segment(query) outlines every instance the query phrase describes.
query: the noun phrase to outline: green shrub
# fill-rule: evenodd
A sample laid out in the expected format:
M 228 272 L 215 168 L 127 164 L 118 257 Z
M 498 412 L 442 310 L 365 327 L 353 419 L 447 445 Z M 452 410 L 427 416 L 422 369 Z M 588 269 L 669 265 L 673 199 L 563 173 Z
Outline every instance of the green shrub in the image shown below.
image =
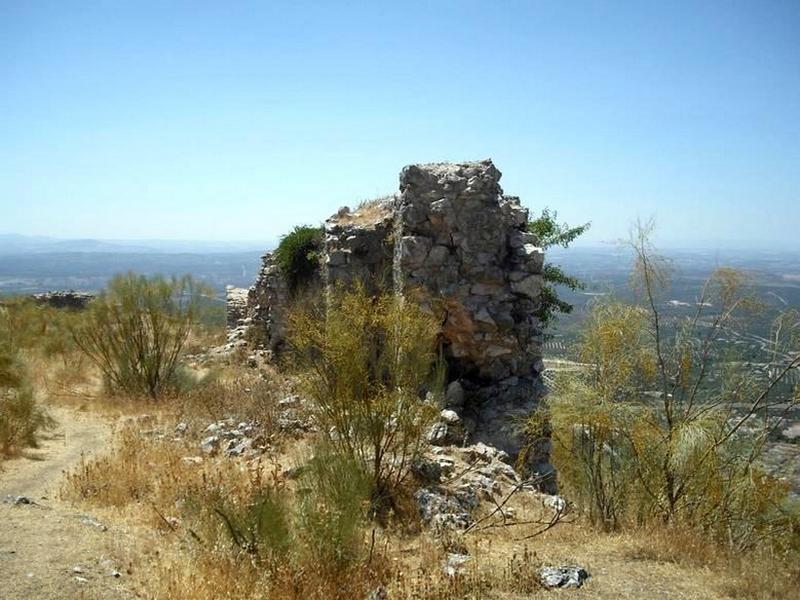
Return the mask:
M 420 304 L 387 294 L 372 298 L 361 285 L 349 290 L 342 288 L 330 291 L 325 309 L 296 311 L 290 318 L 288 340 L 292 351 L 293 365 L 300 369 L 299 384 L 302 393 L 314 402 L 317 420 L 334 448 L 364 466 L 372 480 L 373 507 L 378 509 L 394 505 L 394 492 L 407 475 L 412 461 L 421 449 L 425 432 L 438 412 L 434 402 L 423 401 L 420 395 L 426 391 L 440 392 L 442 382 L 435 380 L 437 360 L 436 348 L 438 324 L 432 315 L 423 311 Z
M 105 292 L 92 302 L 84 319 L 72 329 L 74 342 L 100 369 L 107 385 L 113 391 L 134 395 L 143 394 L 155 399 L 170 389 L 176 389 L 179 382 L 179 360 L 182 349 L 192 328 L 200 318 L 200 297 L 212 293 L 189 276 L 168 279 L 162 276 L 146 277 L 129 273 L 113 277 Z
M 291 506 L 285 492 L 276 488 L 268 487 L 244 506 L 238 506 L 230 502 L 222 502 L 211 510 L 222 521 L 223 531 L 235 547 L 252 555 L 264 564 L 276 566 L 290 558 L 290 554 L 294 549 L 294 537 L 291 525 Z
M 199 500 L 200 515 L 206 521 L 202 531 L 208 531 L 210 525 L 212 539 L 220 534 L 231 543 L 236 550 L 247 552 L 262 565 L 273 570 L 286 565 L 314 565 L 315 569 L 335 571 L 353 565 L 364 557 L 364 523 L 369 503 L 370 481 L 362 466 L 350 458 L 325 445 L 318 445 L 315 456 L 303 467 L 296 495 L 292 496 L 284 487 L 273 484 L 261 489 L 253 498 L 243 503 L 217 493 Z
M 36 447 L 38 432 L 54 427 L 55 423 L 45 410 L 35 400 L 33 391 L 26 380 L 24 372 L 19 362 L 5 344 L 0 344 L 0 454 L 10 454 L 24 447 Z
M 583 289 L 584 285 L 579 279 L 564 272 L 560 266 L 548 262 L 544 265 L 543 272 L 544 283 L 542 288 L 539 307 L 535 313 L 545 328 L 553 326 L 559 314 L 570 314 L 573 310 L 573 305 L 563 300 L 558 293 L 558 286 L 562 286 L 574 291 Z M 590 228 L 590 222 L 573 228 L 566 223 L 558 223 L 558 214 L 545 207 L 539 216 L 528 222 L 527 230 L 536 236 L 540 247 L 544 250 L 556 246 L 567 248 Z
M 286 278 L 289 289 L 294 294 L 314 279 L 319 270 L 319 259 L 323 246 L 323 231 L 322 227 L 297 226 L 289 233 L 283 236 L 274 254 L 277 263 Z
M 363 526 L 370 499 L 370 479 L 363 466 L 348 455 L 320 445 L 315 456 L 304 469 L 299 493 L 301 497 L 298 519 L 298 527 L 307 561 L 311 564 L 326 565 L 335 569 L 350 565 L 362 557 L 364 546 Z

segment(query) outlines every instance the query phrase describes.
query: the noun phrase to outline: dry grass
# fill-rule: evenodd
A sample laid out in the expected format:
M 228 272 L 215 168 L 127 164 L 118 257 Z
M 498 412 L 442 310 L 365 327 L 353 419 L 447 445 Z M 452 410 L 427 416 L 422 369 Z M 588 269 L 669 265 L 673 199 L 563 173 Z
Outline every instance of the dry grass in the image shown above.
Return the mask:
M 765 551 L 756 551 L 743 554 L 732 552 L 695 532 L 681 530 L 677 528 L 652 528 L 642 531 L 642 536 L 627 547 L 625 556 L 631 560 L 665 564 L 671 564 L 693 569 L 703 569 L 722 577 L 716 588 L 727 597 L 759 599 L 792 598 L 796 592 L 796 582 L 800 576 L 800 563 L 796 556 L 788 553 L 782 554 Z M 783 572 L 781 577 L 775 577 L 776 570 Z
M 366 226 L 378 224 L 391 215 L 393 196 L 386 196 L 378 198 L 364 201 L 359 204 L 357 208 L 339 216 L 335 217 L 336 222 L 343 225 L 349 224 L 362 226 Z
M 159 429 L 160 422 L 155 417 L 130 424 L 118 432 L 114 449 L 107 455 L 84 462 L 66 477 L 61 496 L 78 504 L 95 508 L 111 508 L 158 536 L 160 550 L 151 557 L 158 561 L 145 569 L 151 573 L 144 584 L 147 596 L 157 598 L 348 598 L 364 596 L 378 582 L 386 579 L 386 560 L 375 551 L 370 557 L 339 568 L 325 568 L 299 550 L 289 559 L 273 564 L 233 542 L 220 514 L 246 509 L 267 489 L 287 489 L 292 485 L 280 475 L 286 465 L 276 459 L 255 460 L 250 462 L 223 458 L 185 459 L 196 454 L 196 442 L 155 437 L 147 434 L 150 428 Z
M 266 568 L 249 554 L 236 550 L 219 531 L 219 522 L 204 520 L 196 507 L 223 497 L 235 503 L 246 503 L 253 495 L 281 480 L 280 472 L 295 461 L 286 457 L 298 455 L 294 445 L 288 445 L 286 451 L 257 465 L 229 459 L 206 459 L 199 465 L 182 459 L 196 452 L 195 441 L 183 443 L 143 436 L 141 431 L 158 425 L 148 420 L 120 431 L 112 454 L 86 463 L 68 478 L 63 494 L 84 505 L 112 507 L 147 529 L 157 552 L 151 551 L 148 565 L 139 566 L 145 596 L 156 598 L 363 598 L 371 590 L 384 585 L 393 599 L 454 600 L 460 598 L 527 598 L 552 597 L 538 586 L 535 569 L 542 564 L 582 564 L 593 574 L 584 591 L 590 598 L 792 598 L 798 569 L 787 557 L 754 555 L 734 557 L 701 537 L 661 528 L 614 534 L 601 534 L 579 521 L 557 527 L 539 537 L 524 542 L 525 528 L 499 528 L 440 541 L 425 534 L 412 534 L 396 525 L 376 529 L 371 561 L 364 557 L 342 572 L 326 571 L 301 561 Z M 466 550 L 472 558 L 461 575 L 449 578 L 440 568 L 449 551 Z M 536 503 L 530 499 L 514 502 L 520 520 L 532 515 Z M 371 545 L 371 528 L 364 532 L 364 546 Z M 294 482 L 282 482 L 291 490 Z

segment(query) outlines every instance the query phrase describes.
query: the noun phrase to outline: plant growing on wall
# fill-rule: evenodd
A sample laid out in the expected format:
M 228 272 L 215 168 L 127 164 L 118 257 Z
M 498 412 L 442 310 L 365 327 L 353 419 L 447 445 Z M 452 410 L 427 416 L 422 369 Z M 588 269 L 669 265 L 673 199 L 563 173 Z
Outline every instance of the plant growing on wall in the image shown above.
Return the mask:
M 583 289 L 583 284 L 579 279 L 564 272 L 560 266 L 550 263 L 545 263 L 543 272 L 544 282 L 541 294 L 541 306 L 536 313 L 545 329 L 553 324 L 559 313 L 569 314 L 573 309 L 573 305 L 563 300 L 558 293 L 557 286 L 564 286 L 572 290 Z M 554 246 L 569 247 L 572 242 L 587 231 L 591 224 L 587 223 L 574 227 L 557 221 L 557 212 L 544 208 L 539 216 L 528 223 L 528 231 L 537 236 L 539 246 L 544 250 Z
M 295 294 L 298 290 L 311 281 L 319 270 L 319 260 L 323 245 L 323 231 L 322 227 L 302 226 L 296 226 L 291 232 L 283 236 L 274 254 L 277 263 L 284 275 L 291 293 Z

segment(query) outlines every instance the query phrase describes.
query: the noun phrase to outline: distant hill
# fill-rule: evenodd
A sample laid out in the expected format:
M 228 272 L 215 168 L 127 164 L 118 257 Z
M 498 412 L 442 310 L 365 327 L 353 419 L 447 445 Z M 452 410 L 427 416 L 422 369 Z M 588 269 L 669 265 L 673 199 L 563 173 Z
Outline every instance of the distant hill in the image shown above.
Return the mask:
M 258 251 L 262 252 L 275 246 L 275 240 L 232 242 L 224 241 L 180 240 L 119 240 L 97 239 L 63 239 L 40 236 L 30 236 L 15 234 L 0 234 L 0 255 L 13 255 L 69 252 L 88 253 L 164 254 L 183 253 L 201 254 L 206 253 L 234 253 Z
M 192 253 L 122 252 L 31 252 L 23 254 L 0 254 L 0 295 L 17 294 L 29 294 L 52 290 L 71 289 L 90 292 L 102 289 L 114 274 L 130 271 L 145 274 L 183 275 L 188 274 L 211 285 L 221 292 L 228 284 L 248 288 L 255 279 L 261 263 L 260 258 L 264 250 L 246 252 Z

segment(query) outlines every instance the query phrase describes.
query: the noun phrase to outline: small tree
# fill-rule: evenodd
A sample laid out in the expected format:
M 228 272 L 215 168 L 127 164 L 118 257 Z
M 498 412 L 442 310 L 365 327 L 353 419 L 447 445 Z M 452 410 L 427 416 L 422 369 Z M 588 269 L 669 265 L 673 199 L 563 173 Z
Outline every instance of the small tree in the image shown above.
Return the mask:
M 559 296 L 556 286 L 564 286 L 574 291 L 584 287 L 581 281 L 575 277 L 565 273 L 560 266 L 550 263 L 545 263 L 543 272 L 544 282 L 541 294 L 541 306 L 536 314 L 545 327 L 552 326 L 559 313 L 567 314 L 571 313 L 574 307 Z M 567 249 L 572 242 L 588 230 L 591 224 L 587 223 L 573 228 L 566 223 L 557 223 L 557 213 L 545 208 L 539 216 L 528 223 L 528 231 L 537 236 L 539 245 L 543 250 L 557 245 Z
M 781 542 L 799 524 L 785 507 L 786 487 L 758 466 L 768 436 L 798 404 L 798 396 L 775 395 L 776 387 L 800 362 L 800 348 L 790 332 L 799 328 L 795 313 L 781 315 L 773 328 L 773 347 L 765 349 L 763 369 L 745 368 L 727 356 L 721 339 L 726 331 L 742 329 L 747 314 L 758 308 L 741 273 L 723 267 L 711 275 L 698 294 L 694 314 L 684 317 L 665 314 L 663 292 L 668 282 L 668 264 L 654 252 L 649 242 L 650 226 L 638 226 L 630 243 L 635 256 L 633 282 L 641 303 L 606 302 L 596 306 L 587 322 L 579 348 L 582 362 L 591 365 L 580 375 L 567 378 L 549 400 L 549 418 L 553 433 L 554 455 L 564 489 L 588 512 L 593 521 L 611 529 L 625 522 L 657 522 L 698 528 L 740 549 Z
M 422 446 L 424 433 L 433 421 L 437 411 L 433 403 L 423 401 L 419 395 L 430 386 L 436 360 L 437 324 L 433 316 L 423 311 L 419 304 L 387 294 L 371 298 L 360 285 L 351 290 L 337 289 L 330 292 L 325 309 L 315 311 L 306 309 L 294 313 L 290 319 L 289 339 L 296 365 L 302 368 L 300 383 L 303 392 L 316 403 L 318 422 L 336 450 L 364 465 L 372 480 L 373 505 L 378 509 L 392 503 L 393 490 L 407 475 L 412 461 Z
M 147 277 L 130 273 L 113 277 L 107 290 L 92 302 L 84 320 L 72 329 L 75 343 L 100 369 L 108 386 L 113 390 L 131 394 L 143 394 L 156 399 L 176 383 L 176 376 L 181 351 L 192 328 L 198 320 L 201 296 L 212 292 L 188 276 L 168 279 L 162 276 Z
M 0 455 L 10 454 L 24 447 L 36 447 L 38 434 L 43 430 L 53 428 L 56 424 L 43 407 L 36 402 L 33 391 L 26 378 L 23 367 L 7 343 L 0 339 Z

